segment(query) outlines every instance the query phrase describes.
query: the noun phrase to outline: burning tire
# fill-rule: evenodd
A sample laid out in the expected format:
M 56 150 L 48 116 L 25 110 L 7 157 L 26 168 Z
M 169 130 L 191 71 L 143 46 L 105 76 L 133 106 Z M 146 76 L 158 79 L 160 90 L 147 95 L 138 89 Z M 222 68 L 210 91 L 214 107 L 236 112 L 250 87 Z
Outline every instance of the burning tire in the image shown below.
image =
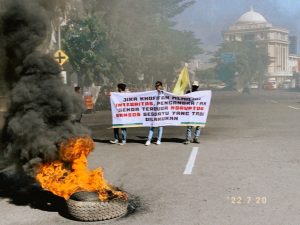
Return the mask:
M 107 220 L 123 216 L 127 213 L 128 201 L 120 198 L 115 198 L 110 200 L 106 202 L 101 202 L 98 198 L 94 193 L 82 192 L 75 193 L 76 194 L 66 201 L 69 214 L 73 217 L 78 220 L 85 221 L 100 221 Z

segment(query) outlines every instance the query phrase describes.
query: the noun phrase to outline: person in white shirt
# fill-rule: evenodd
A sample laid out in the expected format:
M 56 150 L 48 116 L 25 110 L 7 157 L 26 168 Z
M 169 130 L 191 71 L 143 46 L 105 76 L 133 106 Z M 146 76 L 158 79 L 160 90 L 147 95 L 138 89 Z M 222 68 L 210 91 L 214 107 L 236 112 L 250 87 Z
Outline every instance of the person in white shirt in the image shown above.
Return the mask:
M 145 144 L 145 146 L 149 146 L 151 143 L 155 127 L 150 127 L 149 129 L 148 138 Z M 161 126 L 156 128 L 158 128 L 158 135 L 156 144 L 159 145 L 161 144 L 161 140 L 163 133 L 163 127 Z M 163 85 L 161 81 L 157 81 L 155 84 L 155 88 L 158 92 L 158 94 L 162 93 L 163 87 Z

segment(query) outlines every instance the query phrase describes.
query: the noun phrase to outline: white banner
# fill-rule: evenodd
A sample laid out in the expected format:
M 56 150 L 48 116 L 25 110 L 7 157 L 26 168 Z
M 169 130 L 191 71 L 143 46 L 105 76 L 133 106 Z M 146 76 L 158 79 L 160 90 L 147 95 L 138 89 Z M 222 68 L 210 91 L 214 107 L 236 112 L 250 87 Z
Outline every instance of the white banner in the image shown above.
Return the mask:
M 165 91 L 155 91 L 139 92 L 112 92 L 110 96 L 112 113 L 112 126 L 116 128 L 119 127 L 137 127 L 144 126 L 148 127 L 153 126 L 153 127 L 162 126 L 197 126 L 204 127 L 206 123 L 208 113 L 211 99 L 211 90 L 194 92 L 181 96 L 175 95 Z

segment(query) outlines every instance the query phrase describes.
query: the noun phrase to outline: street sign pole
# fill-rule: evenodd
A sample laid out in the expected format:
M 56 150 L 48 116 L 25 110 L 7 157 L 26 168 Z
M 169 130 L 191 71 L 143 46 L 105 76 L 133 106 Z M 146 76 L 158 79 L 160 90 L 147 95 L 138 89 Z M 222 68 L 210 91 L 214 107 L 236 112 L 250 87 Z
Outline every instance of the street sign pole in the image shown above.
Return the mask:
M 69 57 L 61 50 L 58 50 L 54 55 L 55 60 L 61 65 L 62 65 L 67 61 Z
M 62 50 L 58 50 L 54 55 L 54 59 L 58 62 L 58 64 L 62 66 L 68 59 L 68 57 Z M 63 83 L 66 84 L 67 84 L 67 76 L 66 71 L 62 70 L 60 75 Z
M 60 75 L 63 83 L 66 84 L 67 84 L 67 75 L 66 71 L 61 71 Z

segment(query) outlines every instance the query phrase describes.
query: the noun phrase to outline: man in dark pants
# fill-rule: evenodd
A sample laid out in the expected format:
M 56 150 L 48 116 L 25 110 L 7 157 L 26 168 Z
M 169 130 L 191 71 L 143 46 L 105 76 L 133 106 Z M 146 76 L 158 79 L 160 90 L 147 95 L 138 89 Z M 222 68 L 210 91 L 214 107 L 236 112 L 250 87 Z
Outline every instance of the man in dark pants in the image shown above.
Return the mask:
M 192 126 L 188 126 L 187 128 L 186 135 L 186 139 L 184 143 L 184 144 L 188 144 L 191 143 L 192 139 L 192 128 L 193 128 Z M 194 133 L 194 137 L 193 142 L 196 143 L 200 143 L 199 139 L 201 131 L 201 129 L 198 125 L 197 127 L 196 125 Z M 192 89 L 190 92 L 190 90 L 185 93 L 188 94 L 188 93 L 198 91 L 199 85 L 198 81 L 194 81 L 192 85 Z

